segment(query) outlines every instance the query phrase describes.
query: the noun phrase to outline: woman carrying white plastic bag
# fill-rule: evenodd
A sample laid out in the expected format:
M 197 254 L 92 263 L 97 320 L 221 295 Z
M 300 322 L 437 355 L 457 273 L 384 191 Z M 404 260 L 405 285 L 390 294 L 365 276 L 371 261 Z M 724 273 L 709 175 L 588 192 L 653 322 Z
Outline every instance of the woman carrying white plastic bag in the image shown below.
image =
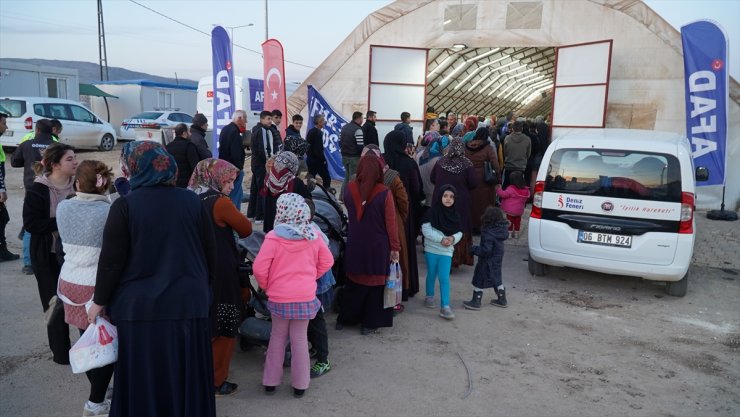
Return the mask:
M 57 290 L 59 299 L 64 302 L 65 321 L 69 324 L 78 327 L 83 336 L 70 351 L 70 362 L 75 373 L 85 371 L 90 382 L 90 394 L 83 411 L 85 416 L 108 415 L 111 400 L 105 396 L 114 371 L 113 361 L 98 361 L 99 366 L 91 366 L 88 360 L 84 361 L 89 365 L 77 370 L 75 362 L 79 363 L 80 357 L 79 348 L 93 332 L 97 333 L 97 323 L 89 330 L 85 304 L 91 300 L 95 290 L 97 267 L 102 241 L 103 231 L 110 207 L 107 193 L 113 177 L 111 169 L 101 162 L 89 160 L 80 163 L 77 168 L 74 184 L 77 192 L 74 198 L 60 202 L 56 211 L 58 229 L 64 252 L 64 262 L 61 268 Z M 109 352 L 111 346 L 104 346 L 97 354 Z
M 101 368 L 114 363 L 117 359 L 118 346 L 117 331 L 115 327 L 102 317 L 98 316 L 94 325 L 90 325 L 80 338 L 70 350 L 70 363 L 73 373 L 77 373 L 88 372 L 97 368 Z

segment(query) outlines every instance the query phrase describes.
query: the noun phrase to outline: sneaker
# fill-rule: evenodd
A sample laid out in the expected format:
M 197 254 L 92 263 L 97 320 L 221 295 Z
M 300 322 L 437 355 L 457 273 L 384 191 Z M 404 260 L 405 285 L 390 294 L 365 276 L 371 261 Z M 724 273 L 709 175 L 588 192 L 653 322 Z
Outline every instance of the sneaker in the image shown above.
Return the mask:
M 101 403 L 94 403 L 87 401 L 83 409 L 82 417 L 94 417 L 92 416 L 101 417 L 108 417 L 110 410 L 110 401 L 106 400 Z
M 315 378 L 319 377 L 328 372 L 332 369 L 330 364 L 328 361 L 324 362 L 317 362 L 311 367 L 310 372 L 310 377 Z
M 424 306 L 427 308 L 435 308 L 435 304 L 434 297 L 428 296 L 424 298 Z
M 442 307 L 440 311 L 440 317 L 445 318 L 443 319 L 451 320 L 455 318 L 455 316 L 450 307 Z
M 26 275 L 33 275 L 33 269 L 31 265 L 24 265 L 22 269 L 22 273 Z
M 227 381 L 224 381 L 221 386 L 217 387 L 215 387 L 215 394 L 217 397 L 230 395 L 236 391 L 238 386 L 237 384 L 231 383 Z

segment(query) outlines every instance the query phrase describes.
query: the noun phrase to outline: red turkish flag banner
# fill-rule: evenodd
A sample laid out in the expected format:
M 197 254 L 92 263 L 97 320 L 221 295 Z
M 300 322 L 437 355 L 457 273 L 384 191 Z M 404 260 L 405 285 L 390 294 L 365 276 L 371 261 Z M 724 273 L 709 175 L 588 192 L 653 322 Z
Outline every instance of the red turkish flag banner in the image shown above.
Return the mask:
M 287 113 L 287 102 L 285 82 L 284 59 L 283 46 L 277 39 L 270 39 L 262 43 L 264 62 L 264 110 L 271 111 L 278 109 L 283 113 L 283 118 L 279 127 L 282 136 L 285 129 L 290 120 Z

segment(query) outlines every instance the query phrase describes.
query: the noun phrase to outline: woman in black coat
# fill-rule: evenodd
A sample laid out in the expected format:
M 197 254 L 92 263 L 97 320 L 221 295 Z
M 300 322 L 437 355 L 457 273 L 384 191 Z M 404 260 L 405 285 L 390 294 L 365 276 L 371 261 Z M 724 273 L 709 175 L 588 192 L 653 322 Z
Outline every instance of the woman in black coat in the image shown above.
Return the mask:
M 214 376 L 209 313 L 212 302 L 211 285 L 216 267 L 215 239 L 211 217 L 197 195 L 191 191 L 175 187 L 177 168 L 174 158 L 159 144 L 152 142 L 133 142 L 127 161 L 132 192 L 112 204 L 105 226 L 96 280 L 94 302 L 88 313 L 88 321 L 92 323 L 106 305 L 113 324 L 117 326 L 119 342 L 111 416 L 148 416 L 215 417 L 215 403 Z
M 24 229 L 31 234 L 30 251 L 34 274 L 36 278 L 43 311 L 52 308 L 47 325 L 48 341 L 53 354 L 53 361 L 59 364 L 69 364 L 69 351 L 70 347 L 69 328 L 64 318 L 63 305 L 60 301 L 54 305 L 49 305 L 51 299 L 56 296 L 58 279 L 61 268 L 62 253 L 56 220 L 56 209 L 58 204 L 73 193 L 74 174 L 78 166 L 74 148 L 66 144 L 54 143 L 45 150 L 41 161 L 36 168 L 37 176 L 32 185 L 26 192 L 23 208 L 23 217 Z

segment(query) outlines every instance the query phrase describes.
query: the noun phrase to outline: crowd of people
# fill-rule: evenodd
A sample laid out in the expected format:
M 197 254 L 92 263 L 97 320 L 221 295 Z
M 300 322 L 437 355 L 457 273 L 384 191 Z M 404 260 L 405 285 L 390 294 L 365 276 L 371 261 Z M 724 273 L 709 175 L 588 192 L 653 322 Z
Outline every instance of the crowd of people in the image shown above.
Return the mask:
M 232 122 L 220 131 L 217 160 L 205 139 L 209 120 L 197 113 L 192 126 L 176 125 L 175 138 L 166 147 L 153 142 L 128 142 L 122 147 L 119 178 L 102 161 L 77 161 L 75 149 L 54 139 L 62 129 L 59 121 L 37 120 L 34 136 L 19 146 L 10 158 L 12 167 L 23 167 L 25 195 L 23 207 L 24 263 L 36 277 L 40 300 L 47 317 L 48 339 L 54 362 L 69 365 L 69 324 L 83 332 L 101 316 L 108 317 L 118 330 L 118 362 L 86 372 L 91 388 L 82 416 L 215 415 L 215 397 L 234 393 L 239 385 L 227 380 L 231 359 L 252 292 L 243 282 L 237 239 L 250 236 L 259 224 L 266 235 L 253 263 L 253 275 L 266 297 L 272 325 L 262 381 L 266 395 L 273 394 L 282 381 L 284 353 L 289 343 L 291 352 L 291 383 L 294 397 L 303 397 L 311 379 L 330 371 L 325 313 L 336 304 L 336 330 L 357 324 L 363 336 L 393 325 L 393 318 L 404 311 L 404 303 L 424 290 L 423 306 L 440 309 L 442 319 L 455 319 L 450 298 L 450 271 L 462 265 L 475 265 L 472 299 L 461 304 L 465 309 L 480 310 L 484 288 L 494 290 L 493 306 L 508 306 L 502 278 L 503 241 L 518 237 L 524 206 L 530 198 L 539 163 L 549 143 L 549 129 L 543 118 L 524 123 L 511 113 L 493 120 L 470 116 L 461 124 L 453 112 L 440 119 L 430 108 L 422 131 L 415 140 L 409 113 L 379 142 L 375 112 L 355 113 L 341 131 L 340 144 L 345 176 L 339 195 L 347 216 L 346 245 L 340 260 L 331 253 L 327 237 L 313 221 L 315 210 L 311 189 L 319 185 L 333 193 L 324 146 L 324 115 L 313 116 L 314 127 L 301 137 L 303 118 L 294 114 L 287 129 L 281 129 L 282 113 L 264 111 L 249 132 L 246 111 L 236 110 Z M 19 259 L 7 250 L 4 230 L 7 223 L 4 154 L 0 158 L 0 262 Z M 384 300 L 390 268 L 398 263 L 402 288 L 400 301 L 387 309 Z M 246 215 L 241 212 L 247 148 L 251 149 L 251 175 Z M 427 274 L 422 288 L 416 246 L 421 238 Z M 335 277 L 334 261 L 343 262 L 342 277 Z M 5 115 L 0 114 L 0 135 L 5 131 Z M 309 341 L 317 360 L 311 365 Z M 333 304 L 336 282 L 342 285 Z

